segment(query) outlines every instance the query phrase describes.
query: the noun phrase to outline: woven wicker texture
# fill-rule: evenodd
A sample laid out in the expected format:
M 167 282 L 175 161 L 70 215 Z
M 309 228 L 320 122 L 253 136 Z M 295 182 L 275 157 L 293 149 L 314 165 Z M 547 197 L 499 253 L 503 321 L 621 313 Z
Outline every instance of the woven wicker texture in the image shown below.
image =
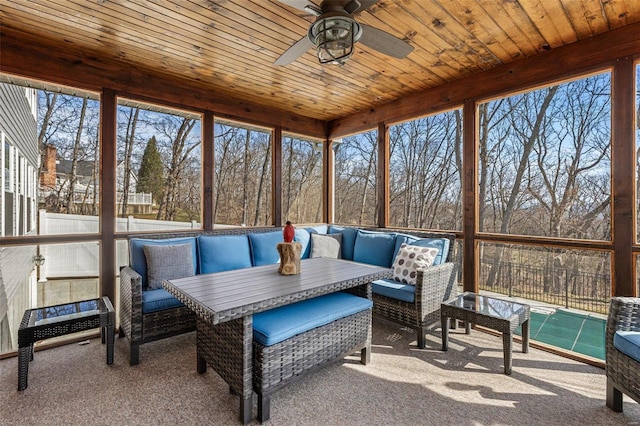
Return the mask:
M 353 352 L 361 349 L 361 363 L 368 363 L 371 347 L 371 308 L 332 322 L 328 324 L 297 335 L 271 346 L 265 346 L 254 340 L 253 345 L 253 387 L 258 396 L 258 419 L 262 422 L 267 420 L 270 415 L 270 395 L 287 384 L 300 378 L 309 373 L 341 359 Z
M 18 330 L 18 357 L 18 390 L 22 391 L 28 387 L 28 371 L 29 363 L 34 357 L 34 344 L 39 341 L 100 327 L 102 343 L 106 343 L 106 363 L 110 365 L 114 359 L 115 316 L 115 311 L 108 297 L 103 297 L 96 300 L 98 308 L 97 314 L 72 318 L 61 317 L 50 322 L 38 325 L 34 317 L 39 308 L 26 310 Z
M 415 301 L 411 303 L 373 293 L 373 314 L 414 329 L 417 335 L 417 345 L 420 349 L 425 347 L 425 334 L 431 325 L 439 323 L 440 319 L 440 307 L 442 302 L 450 300 L 456 297 L 458 293 L 457 280 L 457 264 L 451 261 L 455 238 L 454 234 L 411 231 L 411 235 L 421 238 L 446 238 L 450 241 L 448 253 L 444 257 L 447 261 L 442 264 L 430 267 L 418 272 L 415 288 Z M 407 231 L 384 228 L 389 232 L 405 232 Z
M 371 294 L 371 281 L 391 276 L 391 269 L 336 259 L 317 258 L 301 260 L 301 274 L 285 276 L 278 273 L 276 264 L 183 278 L 164 282 L 164 288 L 196 312 L 198 318 L 197 355 L 198 372 L 203 373 L 210 365 L 228 383 L 232 391 L 240 396 L 239 418 L 245 424 L 251 421 L 251 414 L 254 372 L 252 314 L 321 295 L 343 290 L 366 296 Z M 289 342 L 295 342 L 293 363 L 282 360 L 281 368 L 308 372 L 358 349 L 368 346 L 370 335 L 371 314 L 368 309 L 365 320 L 358 314 L 351 320 L 358 320 L 354 326 L 350 320 L 342 321 L 297 335 L 279 345 L 285 350 Z M 266 369 L 266 375 L 259 371 L 260 379 L 258 410 L 260 419 L 265 420 L 269 417 L 269 395 L 288 380 L 273 378 L 280 374 L 275 365 Z M 368 360 L 370 349 L 362 352 L 363 363 Z M 262 357 L 257 365 L 261 370 L 265 362 Z M 323 337 L 310 337 L 319 332 Z
M 467 335 L 470 333 L 470 324 L 475 324 L 501 332 L 503 341 L 504 373 L 510 375 L 512 371 L 513 333 L 518 327 L 522 326 L 522 352 L 527 354 L 529 346 L 529 332 L 530 306 L 505 300 L 483 296 L 479 296 L 473 293 L 465 293 L 441 306 L 442 346 L 443 350 L 447 350 L 448 344 L 448 324 L 450 319 L 454 319 L 464 321 Z M 485 301 L 475 302 L 481 305 L 485 303 L 490 305 L 495 304 L 495 309 L 489 309 L 485 312 L 477 310 L 475 304 L 463 307 L 462 300 L 469 297 L 473 300 L 482 297 Z
M 128 338 L 130 349 L 130 365 L 135 365 L 139 363 L 139 348 L 142 344 L 177 335 L 186 332 L 193 331 L 195 327 L 195 313 L 187 307 L 172 308 L 152 313 L 142 314 L 142 285 L 141 276 L 130 267 L 126 266 L 120 270 L 120 323 L 119 336 Z M 128 238 L 161 239 L 191 237 L 196 237 L 200 235 L 244 235 L 251 233 L 271 232 L 277 229 L 272 227 L 263 227 L 261 228 L 232 228 L 209 231 L 197 231 L 132 235 Z
M 616 411 L 623 411 L 623 393 L 640 403 L 640 363 L 616 349 L 613 344 L 614 336 L 617 330 L 630 331 L 640 331 L 640 298 L 622 297 L 615 297 L 611 299 L 605 335 L 607 388 L 606 403 L 608 407 Z

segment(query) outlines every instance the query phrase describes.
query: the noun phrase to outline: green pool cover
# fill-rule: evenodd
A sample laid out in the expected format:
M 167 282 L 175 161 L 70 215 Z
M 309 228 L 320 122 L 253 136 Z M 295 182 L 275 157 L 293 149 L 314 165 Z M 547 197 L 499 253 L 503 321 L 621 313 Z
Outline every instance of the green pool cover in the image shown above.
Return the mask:
M 530 322 L 530 339 L 536 341 L 600 359 L 605 360 L 605 332 L 606 320 L 586 314 L 577 313 L 564 310 L 557 310 L 551 313 L 532 312 Z M 514 333 L 521 335 L 521 331 L 519 327 Z

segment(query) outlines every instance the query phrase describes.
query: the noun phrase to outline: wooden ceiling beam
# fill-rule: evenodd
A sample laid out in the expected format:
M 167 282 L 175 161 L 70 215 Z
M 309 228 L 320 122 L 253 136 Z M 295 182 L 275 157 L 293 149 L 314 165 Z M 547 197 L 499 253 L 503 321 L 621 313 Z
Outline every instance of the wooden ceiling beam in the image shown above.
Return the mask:
M 508 92 L 528 89 L 557 80 L 566 79 L 613 65 L 617 59 L 628 57 L 640 57 L 640 24 L 632 24 L 597 36 L 520 60 L 449 83 L 434 88 L 415 95 L 407 96 L 385 104 L 345 117 L 329 121 L 329 138 L 334 139 L 376 128 L 381 121 L 390 124 L 415 118 L 462 105 L 466 99 L 480 99 L 494 97 Z
M 0 32 L 0 72 L 95 92 L 100 92 L 104 89 L 111 89 L 120 95 L 196 112 L 213 111 L 216 116 L 268 127 L 280 126 L 284 131 L 322 139 L 326 139 L 326 122 L 288 112 L 280 108 L 246 102 L 221 93 L 215 93 L 200 86 L 185 82 L 167 75 L 153 74 L 120 62 L 116 59 L 97 57 L 78 50 L 71 46 L 55 46 L 47 45 L 24 34 L 18 34 L 3 27 Z

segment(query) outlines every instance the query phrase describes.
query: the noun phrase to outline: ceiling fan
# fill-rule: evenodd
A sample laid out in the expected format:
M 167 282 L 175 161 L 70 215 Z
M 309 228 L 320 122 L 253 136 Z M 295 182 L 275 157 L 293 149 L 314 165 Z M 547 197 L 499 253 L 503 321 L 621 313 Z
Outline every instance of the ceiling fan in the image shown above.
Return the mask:
M 309 29 L 307 35 L 302 38 L 288 49 L 275 61 L 275 65 L 288 65 L 314 46 L 317 51 L 318 60 L 321 64 L 330 63 L 344 65 L 353 53 L 355 44 L 359 42 L 386 55 L 401 59 L 413 51 L 413 46 L 386 32 L 371 26 L 357 22 L 353 16 L 376 4 L 379 0 L 324 0 L 319 6 L 307 0 L 279 0 L 281 3 L 315 15 L 316 19 Z

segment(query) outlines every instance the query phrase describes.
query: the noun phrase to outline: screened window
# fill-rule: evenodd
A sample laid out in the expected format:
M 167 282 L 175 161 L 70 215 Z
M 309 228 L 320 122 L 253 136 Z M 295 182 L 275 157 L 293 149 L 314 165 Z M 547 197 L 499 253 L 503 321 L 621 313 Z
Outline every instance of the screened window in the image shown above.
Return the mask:
M 99 123 L 100 103 L 96 94 L 70 95 L 56 91 L 38 90 L 38 110 L 37 139 L 32 142 L 39 147 L 42 164 L 40 179 L 39 205 L 41 210 L 39 217 L 41 234 L 97 233 L 100 229 L 98 220 L 100 187 L 99 176 Z
M 577 239 L 611 240 L 611 178 L 610 155 L 611 123 L 611 77 L 608 72 L 585 78 L 479 104 L 478 191 L 480 231 L 507 234 L 531 235 Z
M 117 225 L 119 231 L 126 231 L 200 228 L 201 212 L 201 115 L 143 104 L 119 98 L 118 105 L 117 165 L 116 173 Z
M 356 225 L 373 225 L 377 223 L 378 203 L 376 185 L 378 147 L 377 142 L 378 134 L 377 130 L 366 132 L 346 137 L 339 141 L 334 141 L 335 156 L 334 189 L 334 218 L 336 223 Z
M 391 226 L 400 227 L 457 230 L 461 230 L 462 134 L 462 110 L 458 109 L 394 125 L 389 127 L 390 153 L 390 191 L 389 222 Z
M 322 142 L 305 140 L 286 135 L 283 139 L 282 160 L 282 204 L 283 220 L 295 223 L 316 223 L 322 221 L 323 199 L 323 181 L 322 177 L 323 163 Z
M 266 226 L 273 224 L 272 207 L 272 150 L 271 131 L 223 121 L 216 121 L 214 131 L 215 136 L 214 143 L 215 157 L 214 200 L 213 227 L 223 225 Z

